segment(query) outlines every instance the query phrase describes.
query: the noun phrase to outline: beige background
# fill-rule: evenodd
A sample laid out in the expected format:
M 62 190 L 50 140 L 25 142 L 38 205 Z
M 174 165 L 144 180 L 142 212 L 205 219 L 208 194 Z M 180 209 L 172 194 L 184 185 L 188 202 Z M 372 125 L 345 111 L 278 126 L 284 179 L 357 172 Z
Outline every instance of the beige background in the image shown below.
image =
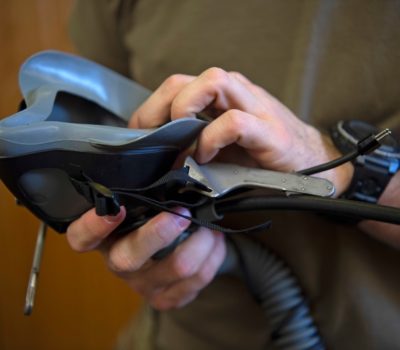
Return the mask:
M 99 254 L 93 253 L 80 255 L 71 251 L 64 237 L 52 231 L 48 232 L 34 313 L 29 317 L 22 315 L 26 288 L 39 223 L 26 209 L 16 206 L 13 196 L 0 183 L 0 350 L 29 349 L 97 349 L 110 349 L 118 331 L 129 318 L 140 303 L 139 298 L 107 270 Z M 73 0 L 0 0 L 0 118 L 14 113 L 21 98 L 17 82 L 18 69 L 22 62 L 30 55 L 38 51 L 51 48 L 67 51 L 74 51 L 68 39 L 66 25 L 69 13 Z

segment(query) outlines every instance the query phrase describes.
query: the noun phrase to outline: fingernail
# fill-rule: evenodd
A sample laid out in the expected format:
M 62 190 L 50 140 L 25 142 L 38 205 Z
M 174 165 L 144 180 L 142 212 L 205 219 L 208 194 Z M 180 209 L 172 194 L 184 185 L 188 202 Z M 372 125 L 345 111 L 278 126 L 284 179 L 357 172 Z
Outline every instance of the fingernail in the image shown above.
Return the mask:
M 177 215 L 175 215 L 175 218 L 176 222 L 180 228 L 184 229 L 187 228 L 188 224 L 189 224 L 189 220 L 181 216 Z M 175 212 L 185 216 L 190 217 L 191 215 L 189 211 L 187 209 L 183 208 L 178 208 L 180 209 L 175 210 Z
M 187 228 L 187 227 L 189 223 L 188 219 L 186 219 L 182 217 L 178 217 L 177 216 L 176 221 L 179 227 L 183 229 Z
M 122 205 L 122 207 L 120 207 L 120 211 L 115 215 L 107 215 L 102 218 L 108 223 L 111 224 L 113 224 L 121 221 L 125 214 L 125 209 Z

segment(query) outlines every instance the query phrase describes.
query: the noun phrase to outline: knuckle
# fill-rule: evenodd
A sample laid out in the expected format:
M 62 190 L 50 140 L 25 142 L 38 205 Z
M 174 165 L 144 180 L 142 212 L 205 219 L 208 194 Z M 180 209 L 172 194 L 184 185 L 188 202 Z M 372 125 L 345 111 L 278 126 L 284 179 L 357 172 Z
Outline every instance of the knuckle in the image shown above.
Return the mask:
M 179 279 L 186 279 L 194 275 L 196 271 L 195 272 L 195 268 L 194 264 L 189 261 L 188 260 L 183 254 L 179 254 L 174 257 L 174 258 L 172 262 L 172 266 L 171 269 L 175 276 Z
M 70 246 L 75 252 L 82 253 L 92 250 L 92 245 L 97 242 L 101 239 L 99 234 L 98 234 L 89 228 L 85 230 L 83 234 L 78 234 L 74 232 L 68 228 L 67 231 L 66 236 L 67 234 L 67 240 Z M 91 242 L 93 242 L 91 245 L 88 241 L 88 237 L 90 237 Z
M 239 80 L 247 80 L 247 78 L 241 73 L 237 71 L 230 71 L 229 74 L 235 78 L 237 78 Z
M 138 279 L 132 279 L 129 281 L 129 285 L 131 289 L 142 296 L 146 297 L 147 289 L 145 285 L 145 284 Z
M 152 225 L 152 229 L 151 230 L 154 237 L 157 241 L 157 243 L 156 243 L 158 247 L 164 247 L 170 244 L 175 236 L 176 233 L 180 232 L 180 229 L 177 229 L 175 224 L 175 220 L 169 220 L 167 224 L 166 219 L 167 218 L 162 218 L 159 220 L 155 220 Z
M 81 253 L 85 252 L 86 250 L 84 246 L 80 240 L 76 239 L 75 235 L 71 233 L 69 229 L 68 228 L 66 234 L 67 240 L 72 250 L 76 252 Z
M 226 112 L 226 113 L 228 120 L 227 126 L 232 132 L 239 133 L 246 127 L 246 121 L 241 111 L 236 109 L 232 109 Z
M 184 100 L 183 101 L 181 96 L 177 96 L 173 101 L 171 105 L 171 110 L 172 118 L 187 117 L 191 116 L 192 114 L 188 109 L 187 103 Z
M 169 299 L 165 298 L 162 294 L 158 294 L 158 295 L 148 298 L 148 301 L 151 306 L 155 309 L 159 311 L 166 311 L 172 308 L 173 307 L 173 303 Z
M 156 238 L 158 246 L 163 247 L 167 246 L 170 242 L 168 238 L 168 234 L 166 234 L 166 230 L 170 230 L 170 228 L 167 228 L 162 221 L 155 221 L 152 227 L 152 233 L 155 238 Z
M 116 273 L 120 273 L 133 272 L 138 270 L 142 265 L 136 258 L 135 260 L 134 254 L 132 254 L 121 246 L 117 246 L 110 250 L 108 260 L 108 264 L 111 270 Z
M 208 69 L 204 72 L 204 76 L 209 82 L 211 84 L 215 87 L 215 86 L 219 88 L 223 87 L 229 84 L 230 80 L 230 78 L 229 73 L 222 69 L 217 67 L 212 67 Z
M 154 295 L 147 298 L 148 302 L 153 308 L 160 311 L 165 311 L 180 308 L 186 305 L 194 300 L 198 296 L 199 290 L 193 291 L 185 290 L 187 291 L 181 291 L 177 293 L 172 294 L 167 292 Z
M 188 79 L 187 76 L 186 76 L 182 74 L 173 74 L 166 79 L 162 85 L 163 89 L 169 92 L 171 91 L 175 91 L 181 87 L 182 85 L 186 83 Z
M 168 213 L 163 213 L 151 223 L 151 232 L 156 238 L 158 247 L 164 247 L 168 245 L 188 226 L 190 222 L 181 218 L 181 217 Z
M 213 280 L 215 273 L 214 269 L 210 266 L 206 266 L 205 268 L 201 269 L 198 274 L 198 279 L 200 283 L 203 287 L 207 285 Z

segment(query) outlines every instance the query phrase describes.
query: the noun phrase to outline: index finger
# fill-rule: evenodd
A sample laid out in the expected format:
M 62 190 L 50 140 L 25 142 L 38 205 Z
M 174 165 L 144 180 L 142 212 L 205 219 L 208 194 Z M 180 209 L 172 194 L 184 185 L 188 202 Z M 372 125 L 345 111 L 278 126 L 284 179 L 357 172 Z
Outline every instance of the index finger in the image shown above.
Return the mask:
M 194 76 L 179 74 L 175 74 L 166 79 L 154 92 L 133 114 L 128 125 L 131 128 L 153 128 L 161 125 L 170 120 L 170 111 L 172 102 L 178 93 L 189 83 L 195 79 Z
M 265 113 L 264 105 L 260 102 L 260 98 L 253 93 L 254 89 L 250 89 L 241 81 L 237 79 L 235 75 L 229 73 L 219 68 L 214 67 L 206 70 L 181 90 L 176 96 L 171 106 L 171 114 L 172 120 L 186 116 L 193 116 L 211 106 L 221 111 L 226 111 L 232 109 L 237 109 L 253 115 L 259 116 Z

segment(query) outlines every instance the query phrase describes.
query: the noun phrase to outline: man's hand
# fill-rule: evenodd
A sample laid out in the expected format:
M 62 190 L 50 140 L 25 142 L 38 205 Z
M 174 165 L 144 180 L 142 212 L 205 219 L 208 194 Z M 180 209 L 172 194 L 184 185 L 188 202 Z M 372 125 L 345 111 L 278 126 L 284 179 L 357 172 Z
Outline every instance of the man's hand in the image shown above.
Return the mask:
M 230 162 L 282 171 L 292 171 L 310 167 L 337 158 L 339 154 L 328 138 L 323 136 L 314 128 L 302 122 L 288 109 L 264 90 L 252 83 L 239 73 L 233 72 L 229 73 L 217 68 L 210 68 L 197 77 L 182 75 L 174 75 L 167 79 L 132 116 L 130 128 L 150 128 L 159 126 L 171 120 L 195 115 L 204 111 L 216 117 L 203 131 L 198 141 L 195 156 L 198 162 L 205 163 L 217 157 Z M 122 208 L 121 213 L 114 217 L 103 218 L 96 216 L 92 209 L 70 225 L 67 233 L 68 241 L 73 249 L 80 252 L 96 249 L 102 252 L 111 270 L 127 281 L 130 286 L 148 299 L 155 308 L 164 309 L 183 306 L 195 298 L 201 289 L 213 279 L 224 259 L 226 250 L 223 234 L 202 227 L 177 248 L 171 255 L 160 261 L 151 260 L 152 255 L 169 244 L 189 226 L 189 221 L 168 213 L 161 213 L 138 229 L 118 239 L 109 235 L 124 219 L 126 211 Z M 352 174 L 352 165 L 345 165 L 322 174 L 334 183 L 339 193 L 347 187 Z M 182 213 L 189 215 L 187 210 L 179 208 Z
M 222 158 L 226 161 L 281 171 L 296 171 L 326 162 L 341 156 L 330 140 L 313 127 L 301 121 L 287 108 L 267 92 L 237 72 L 226 72 L 218 68 L 210 68 L 197 77 L 174 75 L 166 80 L 133 115 L 129 125 L 134 128 L 155 127 L 163 124 L 169 120 L 193 116 L 202 111 L 209 111 L 218 116 L 202 132 L 198 141 L 195 157 L 199 163 L 205 163 L 216 157 Z M 351 179 L 353 168 L 349 163 L 319 175 L 332 181 L 335 185 L 338 194 L 342 193 L 347 187 Z
M 211 281 L 225 258 L 224 236 L 220 233 L 201 228 L 188 239 L 182 243 L 168 256 L 160 261 L 150 259 L 156 252 L 172 243 L 177 236 L 190 225 L 189 221 L 176 215 L 166 213 L 162 213 L 153 218 L 140 228 L 116 240 L 110 240 L 110 233 L 125 219 L 125 210 L 122 206 L 120 213 L 113 217 L 98 217 L 93 208 L 70 225 L 67 231 L 67 238 L 74 251 L 83 252 L 98 250 L 102 253 L 110 269 L 116 274 L 125 280 L 131 288 L 146 298 L 153 307 L 160 310 L 183 306 L 195 298 L 201 289 Z M 175 209 L 185 215 L 190 215 L 186 209 L 179 208 Z

